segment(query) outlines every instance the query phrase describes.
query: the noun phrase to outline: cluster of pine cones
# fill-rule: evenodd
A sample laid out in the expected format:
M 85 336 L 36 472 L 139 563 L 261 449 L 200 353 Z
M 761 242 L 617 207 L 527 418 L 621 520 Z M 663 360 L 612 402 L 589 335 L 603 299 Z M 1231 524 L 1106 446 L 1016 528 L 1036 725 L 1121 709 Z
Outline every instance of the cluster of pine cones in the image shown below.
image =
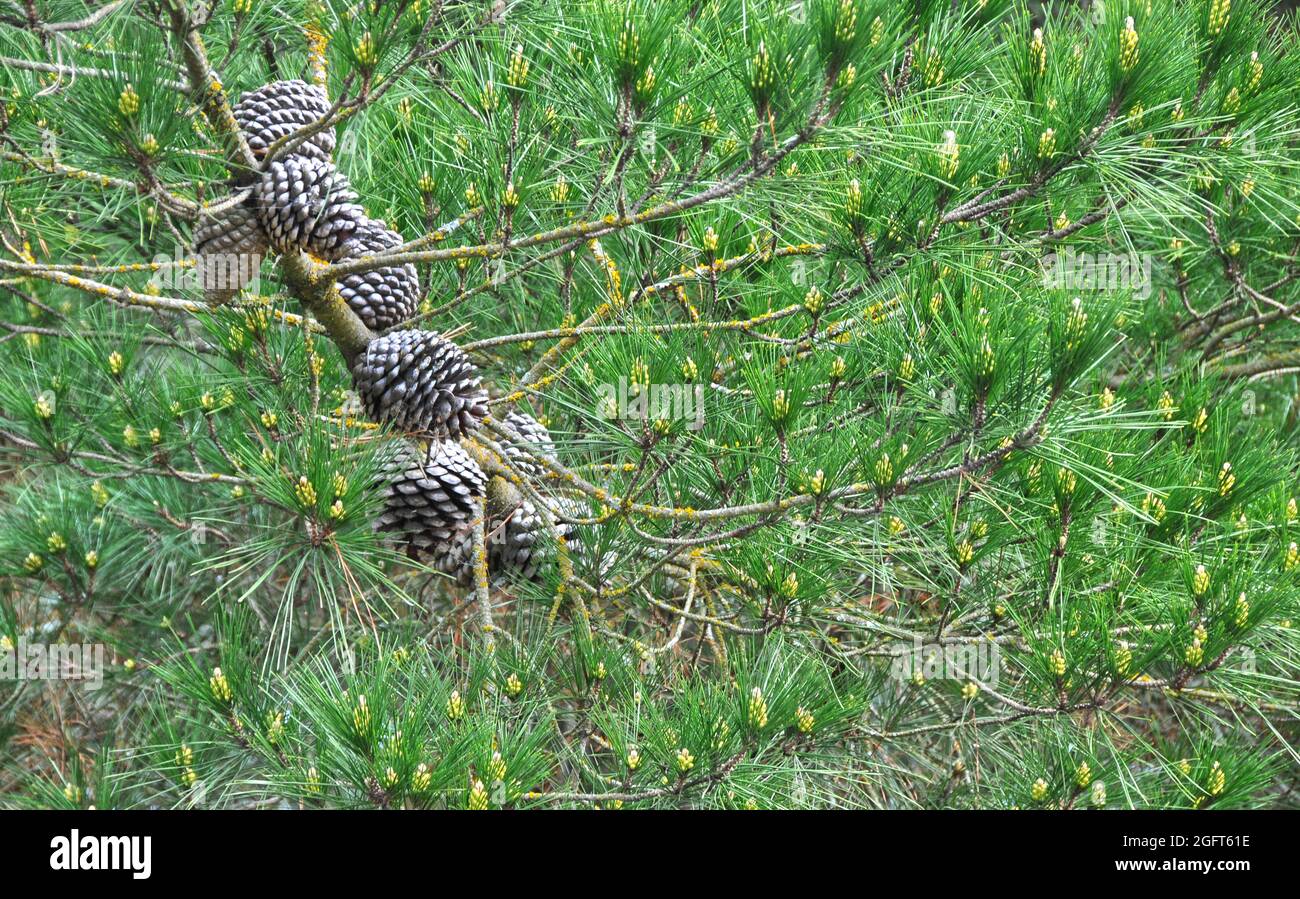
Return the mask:
M 337 140 L 333 128 L 324 128 L 302 141 L 290 154 L 264 165 L 252 184 L 243 184 L 247 197 L 242 203 L 218 202 L 215 213 L 202 218 L 194 232 L 194 251 L 199 258 L 221 254 L 242 254 L 247 258 L 259 258 L 271 248 L 279 252 L 305 251 L 318 259 L 333 262 L 389 250 L 403 244 L 402 237 L 379 220 L 368 219 L 346 177 L 329 161 Z M 300 80 L 277 81 L 244 95 L 232 110 L 255 158 L 263 162 L 271 145 L 324 118 L 332 108 L 323 90 Z M 421 295 L 415 266 L 403 264 L 347 276 L 337 286 L 348 304 L 371 330 L 383 330 L 406 320 L 415 312 Z M 244 283 L 219 286 L 239 290 Z
M 409 555 L 418 559 L 428 559 L 434 567 L 454 576 L 461 585 L 471 585 L 474 573 L 471 526 L 477 504 L 488 494 L 486 530 L 489 575 L 495 584 L 511 576 L 534 579 L 539 576 L 549 537 L 563 538 L 577 553 L 582 549 L 573 543 L 573 528 L 557 518 L 563 511 L 572 516 L 583 514 L 577 509 L 554 502 L 544 511 L 499 475 L 490 479 L 461 443 L 453 440 L 434 441 L 423 451 L 400 451 L 386 472 L 386 506 L 376 525 L 381 530 L 398 533 Z M 547 429 L 529 415 L 511 411 L 503 421 L 521 437 L 530 455 L 551 454 L 555 449 Z M 539 470 L 518 445 L 505 445 L 508 463 L 523 476 L 535 475 Z
M 541 510 L 502 476 L 491 481 L 463 444 L 488 414 L 488 396 L 472 363 L 459 347 L 432 331 L 398 330 L 373 339 L 352 363 L 353 384 L 369 417 L 388 422 L 409 435 L 384 473 L 385 508 L 375 526 L 397 535 L 409 555 L 427 561 L 466 585 L 473 581 L 472 525 L 479 504 L 488 496 L 487 542 L 489 565 L 494 580 L 513 574 L 532 579 L 539 574 L 541 540 L 551 534 L 567 538 L 571 528 L 557 520 L 561 506 Z M 321 120 L 332 108 L 323 90 L 300 80 L 277 81 L 244 95 L 232 111 L 261 169 L 242 203 L 230 198 L 199 222 L 194 232 L 195 254 L 240 254 L 260 258 L 269 248 L 281 253 L 301 252 L 332 262 L 384 252 L 404 244 L 402 235 L 367 217 L 347 179 L 330 161 L 336 139 L 332 127 L 319 130 L 281 158 L 265 163 L 268 150 L 277 141 Z M 414 265 L 386 266 L 345 277 L 337 284 L 342 297 L 368 328 L 380 332 L 409 319 L 417 310 L 421 289 Z M 528 456 L 555 453 L 548 429 L 526 413 L 510 412 L 504 421 L 525 443 L 507 446 L 502 468 L 528 477 L 541 473 Z

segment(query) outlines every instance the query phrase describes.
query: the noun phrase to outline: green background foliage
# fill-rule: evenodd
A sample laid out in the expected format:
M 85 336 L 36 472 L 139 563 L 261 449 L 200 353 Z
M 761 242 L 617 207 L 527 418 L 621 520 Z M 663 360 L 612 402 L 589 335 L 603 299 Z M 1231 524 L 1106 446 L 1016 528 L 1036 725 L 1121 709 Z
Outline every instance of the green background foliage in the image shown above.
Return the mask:
M 0 615 L 5 642 L 106 644 L 110 663 L 102 691 L 65 681 L 14 681 L 0 695 L 0 805 L 101 807 L 1271 807 L 1295 804 L 1300 592 L 1296 479 L 1300 213 L 1297 21 L 1256 0 L 1033 4 L 924 0 L 580 0 L 576 2 L 124 1 L 88 23 L 95 4 L 0 4 Z M 273 256 L 234 303 L 210 306 L 185 275 L 195 213 L 249 175 L 215 109 L 275 78 L 312 78 L 307 30 L 326 36 L 325 83 L 338 112 L 336 159 L 368 211 L 410 240 L 425 296 L 413 323 L 454 338 L 482 371 L 494 417 L 471 443 L 491 456 L 512 406 L 548 425 L 558 450 L 516 488 L 558 502 L 574 532 L 562 546 L 548 533 L 540 577 L 472 591 L 394 551 L 370 526 L 383 500 L 375 480 L 396 435 L 361 416 L 337 334 L 316 323 L 331 269 L 311 260 Z M 702 417 L 604 409 L 610 385 L 673 385 L 701 401 Z M 919 645 L 998 662 L 991 671 L 915 676 L 898 654 Z M 1044 275 L 1095 259 L 1132 264 L 1127 280 L 1056 284 Z M 213 77 L 196 81 L 184 34 L 198 35 Z

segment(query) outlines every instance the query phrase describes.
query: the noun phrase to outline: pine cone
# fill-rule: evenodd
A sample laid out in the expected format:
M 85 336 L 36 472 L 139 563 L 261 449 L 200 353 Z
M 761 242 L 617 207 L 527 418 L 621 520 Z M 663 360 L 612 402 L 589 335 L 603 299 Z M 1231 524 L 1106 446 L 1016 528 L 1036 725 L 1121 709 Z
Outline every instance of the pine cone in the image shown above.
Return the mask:
M 335 261 L 343 255 L 344 244 L 354 236 L 366 218 L 346 177 L 329 163 L 291 156 L 281 162 L 274 162 L 262 175 L 257 190 L 259 216 L 273 247 L 282 252 L 304 250 L 327 261 Z
M 439 438 L 457 438 L 478 428 L 487 411 L 487 391 L 482 387 L 476 368 L 456 345 L 433 332 L 418 330 L 403 330 L 373 339 L 353 363 L 354 384 L 368 415 L 377 420 L 389 421 L 403 430 L 427 433 Z
M 548 536 L 544 517 L 530 500 L 525 499 L 504 517 L 491 520 L 486 535 L 487 541 L 489 577 L 494 585 L 502 583 L 512 576 L 532 580 L 536 577 L 541 559 L 538 541 Z M 557 522 L 557 532 L 564 533 L 564 526 Z
M 263 159 L 270 146 L 276 141 L 314 123 L 328 114 L 332 106 L 322 89 L 298 79 L 273 82 L 243 95 L 232 111 L 256 158 Z M 305 140 L 295 149 L 293 155 L 324 161 L 328 161 L 335 147 L 336 137 L 333 128 L 327 128 Z
M 486 533 L 489 582 L 498 587 L 513 578 L 537 580 L 543 563 L 554 558 L 555 550 L 543 515 L 531 500 L 523 499 L 504 515 L 489 521 Z M 473 582 L 472 534 L 467 526 L 435 556 L 434 565 L 441 570 L 454 576 L 461 586 L 470 586 Z M 572 530 L 571 526 L 558 520 L 554 522 L 556 536 L 568 537 Z
M 383 330 L 405 321 L 414 314 L 420 297 L 419 280 L 415 265 L 408 264 L 397 266 L 387 266 L 362 273 L 347 275 L 337 285 L 344 299 L 368 328 L 377 331 Z M 343 258 L 350 259 L 388 251 L 405 243 L 401 235 L 387 228 L 382 221 L 367 219 L 343 248 Z
M 434 551 L 430 564 L 436 569 L 452 576 L 461 587 L 468 587 L 473 584 L 474 578 L 472 548 L 472 537 L 469 524 L 458 531 L 450 541 L 441 545 Z
M 488 546 L 490 569 L 503 572 L 510 571 L 527 580 L 533 580 L 537 575 L 542 558 L 540 541 L 550 537 L 544 516 L 530 500 L 525 499 L 513 512 L 500 523 L 495 522 Z M 570 527 L 562 522 L 555 521 L 556 536 L 567 536 Z
M 508 462 L 523 475 L 535 478 L 543 475 L 544 469 L 541 464 L 525 457 L 525 453 L 532 457 L 541 456 L 554 457 L 556 449 L 548 429 L 530 415 L 513 409 L 503 418 L 503 424 L 517 433 L 523 438 L 521 442 L 506 442 L 503 447 Z
M 268 249 L 267 238 L 250 201 L 213 213 L 202 214 L 194 229 L 193 240 L 197 273 L 208 301 L 225 302 L 256 278 L 260 269 L 261 258 Z
M 426 454 L 408 443 L 385 470 L 385 508 L 375 525 L 379 531 L 400 533 L 406 552 L 415 559 L 436 558 L 468 536 L 478 498 L 484 496 L 486 477 L 476 462 L 455 441 L 435 441 Z

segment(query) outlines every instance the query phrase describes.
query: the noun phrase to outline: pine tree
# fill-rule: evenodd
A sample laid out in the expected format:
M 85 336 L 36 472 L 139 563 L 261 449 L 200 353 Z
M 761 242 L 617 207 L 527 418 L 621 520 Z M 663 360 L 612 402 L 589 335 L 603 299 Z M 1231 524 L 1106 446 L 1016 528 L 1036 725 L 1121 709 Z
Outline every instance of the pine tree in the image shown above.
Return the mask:
M 1296 803 L 1300 572 L 1296 415 L 1300 261 L 1300 22 L 1259 0 L 1140 0 L 1033 5 L 986 0 L 520 0 L 514 3 L 341 0 L 133 0 L 95 5 L 48 0 L 0 12 L 0 645 L 107 646 L 103 685 L 22 678 L 0 705 L 0 805 L 79 807 L 1105 807 L 1269 807 Z

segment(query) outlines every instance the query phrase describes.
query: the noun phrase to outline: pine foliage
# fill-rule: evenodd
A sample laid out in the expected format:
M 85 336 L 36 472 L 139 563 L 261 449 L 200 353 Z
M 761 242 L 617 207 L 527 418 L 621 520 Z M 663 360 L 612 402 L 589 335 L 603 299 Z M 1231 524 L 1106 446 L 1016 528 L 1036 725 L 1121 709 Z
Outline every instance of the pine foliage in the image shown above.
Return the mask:
M 104 686 L 20 678 L 0 700 L 0 805 L 120 807 L 1226 808 L 1295 805 L 1300 699 L 1300 516 L 1296 498 L 1300 353 L 1300 24 L 1260 0 L 1142 0 L 1024 5 L 993 0 L 391 0 L 142 0 L 101 3 L 0 4 L 0 645 L 105 645 Z M 231 284 L 209 262 L 225 252 L 253 261 Z

